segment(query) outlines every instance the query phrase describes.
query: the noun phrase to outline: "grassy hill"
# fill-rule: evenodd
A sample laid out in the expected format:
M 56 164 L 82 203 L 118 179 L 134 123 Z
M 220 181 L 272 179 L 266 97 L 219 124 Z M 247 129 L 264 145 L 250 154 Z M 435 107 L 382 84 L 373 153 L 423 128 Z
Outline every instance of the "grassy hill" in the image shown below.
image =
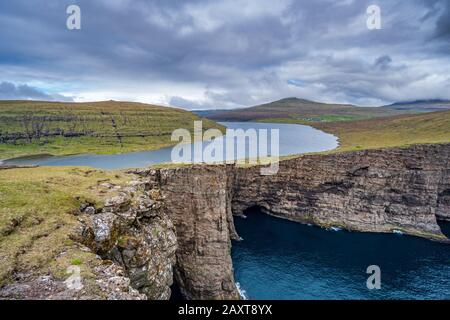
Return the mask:
M 450 142 L 450 102 L 439 100 L 416 101 L 399 103 L 384 107 L 359 107 L 351 105 L 331 104 L 326 104 L 295 98 L 288 98 L 266 104 L 249 108 L 230 110 L 218 110 L 198 113 L 208 118 L 221 121 L 249 121 L 306 124 L 338 136 L 340 141 L 340 147 L 332 152 L 388 147 L 405 146 L 413 144 Z
M 366 119 L 377 117 L 383 117 L 409 113 L 409 110 L 397 110 L 385 107 L 359 107 L 351 105 L 321 103 L 297 98 L 288 98 L 262 105 L 247 108 L 230 110 L 221 110 L 206 112 L 199 112 L 201 115 L 217 121 L 258 121 L 270 119 L 282 119 L 284 123 L 288 120 L 310 122 L 333 121 L 342 121 Z
M 335 151 L 344 151 L 388 147 L 405 146 L 415 144 L 442 143 L 446 143 L 450 142 L 450 111 L 435 112 L 410 115 L 403 115 L 385 118 L 379 118 L 367 120 L 340 122 L 324 122 L 312 124 L 313 126 L 326 132 L 332 133 L 339 137 L 340 143 L 340 147 Z
M 81 153 L 97 153 L 107 154 L 156 149 L 174 144 L 170 139 L 172 131 L 178 128 L 185 128 L 193 131 L 193 120 L 201 120 L 198 116 L 184 110 L 139 103 L 109 101 L 88 103 L 35 102 L 33 101 L 0 101 L 0 159 L 39 154 L 63 155 Z M 210 120 L 203 119 L 204 129 L 215 127 L 223 130 L 223 127 Z
M 409 111 L 420 112 L 426 112 L 441 111 L 450 110 L 450 100 L 415 100 L 417 101 L 398 102 L 385 107 L 397 110 Z

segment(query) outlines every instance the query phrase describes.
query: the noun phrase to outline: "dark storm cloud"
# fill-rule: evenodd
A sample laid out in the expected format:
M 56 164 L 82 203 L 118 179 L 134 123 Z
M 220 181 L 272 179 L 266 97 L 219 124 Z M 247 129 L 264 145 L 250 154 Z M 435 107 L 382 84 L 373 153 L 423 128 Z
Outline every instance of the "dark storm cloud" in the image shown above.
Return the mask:
M 0 100 L 33 100 L 56 101 L 73 101 L 73 99 L 59 94 L 55 94 L 51 95 L 43 92 L 36 88 L 26 85 L 16 85 L 12 83 L 8 82 L 0 82 Z
M 450 38 L 450 2 L 446 0 L 443 4 L 443 8 L 441 14 L 440 14 L 436 24 L 436 34 L 439 38 L 440 37 Z
M 306 1 L 284 0 L 262 1 L 256 0 L 177 0 L 173 1 L 115 0 L 39 0 L 33 1 L 18 0 L 0 2 L 0 81 L 15 83 L 44 83 L 42 90 L 58 87 L 61 94 L 77 96 L 79 100 L 114 98 L 167 103 L 188 108 L 229 108 L 256 104 L 293 95 L 318 100 L 370 104 L 378 104 L 414 98 L 444 98 L 449 79 L 449 56 L 442 48 L 448 47 L 449 7 L 447 0 L 420 0 L 406 1 L 326 0 Z M 382 30 L 369 31 L 366 27 L 366 8 L 373 3 L 380 5 L 382 12 Z M 66 7 L 71 4 L 79 4 L 82 14 L 82 30 L 66 30 Z
M 383 55 L 376 59 L 374 66 L 382 70 L 387 70 L 392 62 L 392 61 L 391 57 L 387 55 Z

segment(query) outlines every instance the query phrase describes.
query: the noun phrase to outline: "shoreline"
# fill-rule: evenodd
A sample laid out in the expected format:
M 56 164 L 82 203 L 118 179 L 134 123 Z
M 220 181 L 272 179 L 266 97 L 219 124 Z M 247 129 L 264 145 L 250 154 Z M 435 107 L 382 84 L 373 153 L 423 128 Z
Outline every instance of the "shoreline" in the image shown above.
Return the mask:
M 54 159 L 58 162 L 58 159 L 64 159 L 77 156 L 83 157 L 96 156 L 118 156 L 122 155 L 126 156 L 141 153 L 159 151 L 170 148 L 178 144 L 169 144 L 171 145 L 161 147 L 156 149 L 147 149 L 143 150 L 119 153 L 76 153 L 60 155 L 57 155 L 46 153 L 26 155 L 3 159 L 3 165 L 21 165 L 20 161 L 28 161 L 32 162 L 34 160 L 38 161 L 42 160 L 44 161 Z M 278 122 L 270 123 L 265 123 L 253 122 L 259 125 L 264 124 L 277 126 L 280 125 L 298 126 L 318 131 L 318 135 L 322 135 L 331 136 L 334 141 L 332 146 L 323 146 L 323 151 L 308 151 L 300 152 L 302 144 L 298 143 L 296 148 L 290 153 L 278 156 L 279 160 L 283 160 L 285 158 L 292 158 L 310 154 L 316 154 L 334 152 L 340 148 L 341 144 L 340 138 L 335 134 L 326 132 L 313 126 L 304 124 L 276 123 Z M 171 159 L 163 160 L 154 159 L 156 163 L 152 163 L 142 166 L 144 168 L 150 166 L 168 163 Z M 130 164 L 130 167 L 118 168 L 123 169 L 135 168 L 138 166 Z M 226 122 L 219 123 L 229 129 Z M 245 158 L 246 162 L 249 158 L 246 150 Z M 190 142 L 191 145 L 199 141 L 195 140 Z M 151 154 L 149 157 L 149 162 L 153 159 Z M 236 163 L 241 159 L 234 159 Z M 320 142 L 314 145 L 321 146 Z M 300 132 L 298 136 L 301 136 L 302 132 Z M 306 129 L 297 129 L 301 131 Z M 222 137 L 226 137 L 225 133 Z M 244 122 L 247 124 L 250 122 Z

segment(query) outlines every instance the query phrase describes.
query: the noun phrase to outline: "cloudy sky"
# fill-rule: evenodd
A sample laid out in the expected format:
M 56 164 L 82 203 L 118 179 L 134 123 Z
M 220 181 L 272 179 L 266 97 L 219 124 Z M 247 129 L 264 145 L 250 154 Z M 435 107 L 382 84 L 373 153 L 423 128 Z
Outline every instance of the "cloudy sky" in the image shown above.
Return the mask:
M 232 108 L 254 105 L 290 96 L 327 102 L 351 103 L 362 105 L 380 105 L 397 101 L 438 98 L 450 100 L 450 1 L 446 0 L 263 0 L 1 0 L 0 5 L 0 99 L 71 100 L 77 101 L 116 100 L 138 101 L 177 106 L 189 109 Z M 66 9 L 71 3 L 81 7 L 81 30 L 68 30 Z M 380 6 L 382 30 L 367 29 L 367 7 L 373 4 Z

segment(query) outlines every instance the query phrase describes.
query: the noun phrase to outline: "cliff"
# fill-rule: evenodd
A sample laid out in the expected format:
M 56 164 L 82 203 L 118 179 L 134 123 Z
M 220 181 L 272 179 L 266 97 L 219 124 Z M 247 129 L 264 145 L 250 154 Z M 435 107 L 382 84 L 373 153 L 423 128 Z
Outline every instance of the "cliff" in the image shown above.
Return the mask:
M 75 242 L 72 246 L 77 253 L 86 252 L 93 256 L 88 278 L 84 277 L 84 289 L 80 291 L 67 289 L 63 277 L 57 278 L 44 270 L 31 273 L 27 276 L 12 270 L 14 281 L 0 287 L 0 298 L 13 299 L 31 298 L 46 299 L 170 299 L 173 279 L 186 299 L 239 299 L 239 294 L 234 281 L 231 254 L 231 239 L 239 239 L 234 226 L 233 215 L 243 215 L 246 209 L 257 206 L 264 212 L 282 218 L 323 227 L 335 226 L 362 232 L 391 232 L 395 230 L 437 241 L 450 241 L 441 233 L 437 219 L 450 220 L 450 144 L 420 145 L 403 148 L 371 150 L 323 155 L 308 155 L 280 162 L 279 172 L 271 176 L 262 176 L 258 166 L 242 167 L 231 165 L 203 166 L 184 166 L 176 168 L 132 170 L 126 175 L 131 181 L 122 186 L 103 182 L 98 186 L 105 195 L 105 201 L 101 205 L 85 202 L 74 213 L 76 226 L 68 237 Z M 67 256 L 68 252 L 60 252 L 57 259 Z M 84 176 L 95 173 L 85 172 Z
M 373 232 L 390 232 L 398 230 L 408 234 L 439 240 L 446 240 L 435 219 L 449 219 L 450 145 L 446 145 L 420 145 L 402 149 L 371 150 L 327 155 L 314 155 L 281 162 L 278 174 L 271 176 L 262 176 L 258 174 L 258 168 L 238 169 L 233 171 L 232 198 L 232 210 L 234 214 L 240 214 L 246 209 L 252 206 L 260 206 L 262 210 L 274 215 L 292 220 L 326 227 L 336 226 L 351 230 Z
M 439 228 L 437 219 L 450 219 L 450 144 L 436 145 L 420 145 L 404 148 L 372 150 L 324 155 L 310 155 L 281 162 L 279 172 L 272 176 L 261 176 L 259 167 L 213 166 L 195 166 L 172 169 L 148 170 L 140 173 L 150 184 L 159 189 L 164 197 L 168 215 L 174 222 L 178 244 L 175 278 L 184 296 L 189 299 L 220 299 L 237 298 L 238 294 L 234 283 L 230 250 L 230 238 L 238 238 L 234 228 L 232 213 L 239 216 L 248 208 L 257 206 L 269 214 L 295 221 L 326 227 L 336 226 L 351 230 L 366 232 L 391 232 L 398 230 L 404 233 L 441 241 L 448 241 Z

